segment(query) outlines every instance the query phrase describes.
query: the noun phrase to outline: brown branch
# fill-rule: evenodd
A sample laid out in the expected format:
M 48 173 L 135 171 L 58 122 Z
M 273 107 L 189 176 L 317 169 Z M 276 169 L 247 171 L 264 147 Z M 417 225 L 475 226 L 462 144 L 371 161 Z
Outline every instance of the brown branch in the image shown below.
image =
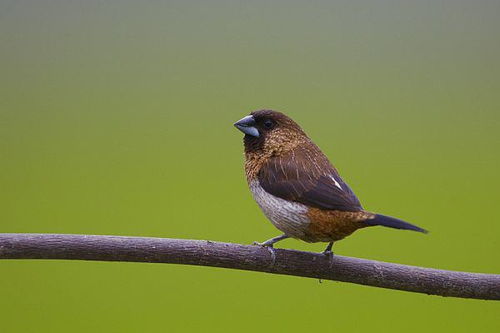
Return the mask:
M 280 249 L 270 249 L 257 246 L 196 240 L 170 239 L 135 237 L 51 234 L 0 234 L 0 259 L 54 259 L 168 263 L 220 267 L 298 276 L 355 283 L 364 285 L 444 296 L 496 300 L 500 300 L 500 275 L 471 273 L 440 270 L 339 256 L 328 257 L 322 254 Z

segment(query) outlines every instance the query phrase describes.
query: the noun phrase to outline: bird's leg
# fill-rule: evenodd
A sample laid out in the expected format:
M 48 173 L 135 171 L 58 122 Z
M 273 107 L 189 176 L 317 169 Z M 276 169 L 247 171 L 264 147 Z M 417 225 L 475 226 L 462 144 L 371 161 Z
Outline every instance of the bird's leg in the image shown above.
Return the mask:
M 266 241 L 261 243 L 257 242 L 255 242 L 252 244 L 266 247 L 273 247 L 274 244 L 279 241 L 289 238 L 290 237 L 284 234 L 270 239 Z
M 333 255 L 332 249 L 333 243 L 334 245 L 334 242 L 330 242 L 326 248 L 323 252 L 323 254 L 328 256 Z

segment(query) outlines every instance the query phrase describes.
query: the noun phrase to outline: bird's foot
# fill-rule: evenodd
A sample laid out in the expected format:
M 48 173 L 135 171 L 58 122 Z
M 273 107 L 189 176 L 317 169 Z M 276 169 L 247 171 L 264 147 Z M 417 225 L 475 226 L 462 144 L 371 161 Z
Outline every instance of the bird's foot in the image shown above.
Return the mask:
M 330 250 L 324 250 L 322 253 L 323 255 L 328 256 L 334 256 L 334 253 Z
M 272 248 L 274 247 L 274 243 L 270 243 L 266 241 L 267 242 L 259 242 L 255 241 L 251 244 L 254 245 L 264 247 Z
M 253 245 L 259 246 L 266 249 L 270 254 L 271 258 L 270 268 L 271 267 L 275 266 L 276 256 L 275 250 L 273 246 L 276 241 L 273 239 L 270 240 L 266 241 L 261 243 L 256 241 L 253 242 Z
M 290 237 L 287 237 L 289 236 L 283 234 L 283 235 L 278 236 L 261 243 L 257 242 L 253 242 L 253 245 L 256 245 L 264 247 L 273 248 L 273 245 L 277 242 Z
M 332 258 L 334 254 L 333 254 L 332 250 L 333 244 L 334 242 L 330 242 L 326 248 L 322 253 L 326 256 L 332 256 Z

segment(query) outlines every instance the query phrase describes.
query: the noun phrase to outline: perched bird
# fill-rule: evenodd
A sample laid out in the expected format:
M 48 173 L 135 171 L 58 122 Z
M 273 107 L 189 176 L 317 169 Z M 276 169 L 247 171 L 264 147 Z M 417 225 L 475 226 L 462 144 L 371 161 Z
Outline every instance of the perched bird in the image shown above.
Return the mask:
M 235 123 L 235 127 L 244 133 L 245 169 L 248 184 L 255 200 L 265 215 L 283 234 L 279 236 L 257 244 L 272 247 L 274 243 L 290 237 L 308 242 L 329 242 L 324 254 L 330 254 L 334 242 L 342 239 L 361 228 L 378 225 L 398 229 L 411 230 L 426 233 L 424 229 L 395 218 L 370 212 L 363 209 L 358 199 L 328 159 L 306 134 L 297 123 L 282 113 L 270 110 L 255 111 Z

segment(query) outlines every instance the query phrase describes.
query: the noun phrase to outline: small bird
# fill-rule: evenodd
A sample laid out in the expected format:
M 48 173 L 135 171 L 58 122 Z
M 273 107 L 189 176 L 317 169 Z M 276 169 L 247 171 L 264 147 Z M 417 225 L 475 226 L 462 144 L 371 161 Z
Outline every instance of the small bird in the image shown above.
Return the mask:
M 306 134 L 297 123 L 283 113 L 271 110 L 258 110 L 234 123 L 235 127 L 244 133 L 245 163 L 245 171 L 248 184 L 255 200 L 265 215 L 282 234 L 257 245 L 272 247 L 278 241 L 288 238 L 293 238 L 308 242 L 329 242 L 323 254 L 332 254 L 333 243 L 350 235 L 358 229 L 371 226 L 381 226 L 427 233 L 424 229 L 395 218 L 374 213 L 364 210 L 356 196 L 347 184 L 343 181 L 338 172 L 328 159 Z

